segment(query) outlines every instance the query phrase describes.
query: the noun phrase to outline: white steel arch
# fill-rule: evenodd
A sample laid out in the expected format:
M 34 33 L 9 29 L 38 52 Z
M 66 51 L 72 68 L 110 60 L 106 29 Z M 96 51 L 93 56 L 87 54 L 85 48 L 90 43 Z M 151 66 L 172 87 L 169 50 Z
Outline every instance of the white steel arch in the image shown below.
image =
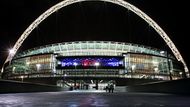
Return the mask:
M 174 44 L 171 40 L 159 25 L 147 15 L 139 9 L 133 5 L 123 0 L 64 0 L 55 5 L 50 8 L 42 14 L 33 22 L 32 23 L 23 33 L 17 41 L 12 49 L 14 52 L 11 54 L 9 54 L 5 62 L 6 63 L 12 60 L 17 51 L 24 41 L 29 35 L 33 30 L 34 29 L 44 20 L 53 13 L 58 10 L 66 6 L 70 5 L 74 3 L 85 1 L 103 1 L 108 2 L 119 5 L 128 9 L 133 12 L 140 17 L 146 21 L 151 27 L 155 29 L 155 30 L 163 39 L 172 51 L 175 56 L 177 59 L 177 60 L 182 62 L 183 63 L 186 74 L 188 73 L 188 69 L 185 62 L 180 53 Z

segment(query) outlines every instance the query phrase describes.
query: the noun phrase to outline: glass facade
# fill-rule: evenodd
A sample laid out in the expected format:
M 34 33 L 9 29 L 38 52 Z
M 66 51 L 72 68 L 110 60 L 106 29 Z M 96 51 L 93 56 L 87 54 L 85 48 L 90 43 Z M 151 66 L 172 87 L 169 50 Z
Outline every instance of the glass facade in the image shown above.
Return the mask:
M 168 72 L 169 70 L 168 65 L 167 58 L 159 57 L 160 56 L 156 56 L 144 54 L 129 53 L 131 54 L 127 54 L 125 58 L 126 62 L 126 67 L 127 71 L 126 72 L 130 73 L 132 77 L 137 78 L 149 78 L 153 79 L 154 78 L 167 80 L 168 78 L 169 80 L 168 76 L 169 72 Z
M 33 72 L 51 72 L 54 67 L 53 56 L 54 55 L 49 54 L 45 55 L 47 54 L 43 55 L 41 55 L 33 56 L 29 57 L 26 63 L 27 63 L 27 64 L 30 68 L 30 70 L 31 68 Z
M 102 41 L 79 41 L 75 42 L 67 42 L 55 44 L 43 46 L 36 48 L 30 49 L 17 54 L 14 58 L 18 58 L 33 55 L 35 55 L 47 53 L 58 53 L 63 55 L 61 56 L 76 56 L 93 55 L 97 55 L 114 56 L 119 56 L 123 53 L 133 52 L 136 53 L 143 53 L 157 55 L 162 56 L 166 56 L 166 54 L 164 53 L 159 53 L 163 50 L 160 50 L 146 46 L 129 43 L 120 42 Z
M 42 47 L 33 49 L 17 54 L 9 65 L 4 69 L 8 74 L 8 78 L 18 78 L 22 75 L 27 78 L 46 77 L 61 77 L 65 75 L 70 76 L 75 76 L 83 77 L 87 76 L 94 77 L 108 77 L 131 78 L 138 78 L 149 79 L 166 80 L 183 78 L 184 74 L 183 65 L 177 61 L 170 55 L 170 57 L 167 57 L 166 52 L 160 50 L 147 47 L 140 45 L 124 43 L 117 42 L 93 41 L 82 41 L 80 42 L 71 42 L 61 43 L 49 45 Z

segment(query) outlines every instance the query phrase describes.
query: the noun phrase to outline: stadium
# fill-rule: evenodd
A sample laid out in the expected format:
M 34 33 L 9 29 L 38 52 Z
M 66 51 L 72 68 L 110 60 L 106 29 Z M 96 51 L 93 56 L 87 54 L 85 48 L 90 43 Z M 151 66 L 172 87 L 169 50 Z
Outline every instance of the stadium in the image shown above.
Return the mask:
M 88 38 L 86 42 L 85 39 L 80 39 L 83 41 L 71 40 L 65 40 L 71 42 L 65 42 L 53 44 L 45 45 L 46 46 L 37 45 L 41 47 L 34 48 L 23 51 L 17 52 L 29 35 L 42 22 L 52 14 L 55 13 L 62 8 L 68 6 L 72 4 L 79 3 L 85 1 L 91 1 L 89 0 L 64 0 L 51 7 L 32 22 L 20 37 L 12 48 L 3 65 L 1 72 L 2 78 L 12 80 L 16 80 L 24 82 L 44 83 L 64 87 L 74 87 L 80 89 L 93 89 L 91 88 L 99 89 L 103 89 L 107 84 L 112 83 L 117 86 L 122 86 L 140 84 L 149 82 L 160 81 L 175 80 L 183 78 L 189 77 L 189 72 L 186 64 L 178 50 L 174 44 L 168 36 L 158 24 L 142 11 L 128 2 L 121 0 L 99 0 L 115 4 L 131 11 L 138 16 L 157 32 L 157 33 L 165 42 L 167 46 L 171 49 L 171 53 L 165 50 L 157 49 L 152 47 L 139 44 L 128 43 L 122 42 L 117 42 L 117 37 L 111 41 L 87 41 L 90 40 L 105 40 L 103 39 L 89 39 Z M 39 29 L 37 29 L 37 36 L 39 36 Z M 144 42 L 149 41 L 143 38 Z M 72 35 L 68 38 L 74 38 Z M 56 24 L 58 20 L 56 17 Z M 75 35 L 79 36 L 77 33 Z M 52 40 L 46 38 L 48 40 Z M 30 42 L 34 44 L 34 42 Z M 115 24 L 114 29 L 115 31 Z M 49 33 L 46 34 L 50 35 Z
M 64 84 L 76 86 L 83 85 L 79 87 L 81 87 L 87 84 L 92 88 L 93 84 L 98 86 L 100 88 L 105 86 L 108 82 L 113 82 L 117 85 L 126 85 L 126 81 L 129 81 L 129 79 L 137 79 L 142 82 L 146 80 L 174 80 L 184 78 L 185 74 L 183 64 L 176 60 L 175 57 L 165 51 L 146 46 L 136 44 L 120 42 L 106 41 L 76 41 L 74 42 L 66 42 L 37 47 L 32 49 L 27 50 L 19 53 L 15 55 L 13 59 L 5 69 L 4 78 L 23 81 L 29 81 L 41 83 L 56 84 L 59 86 L 63 86 Z

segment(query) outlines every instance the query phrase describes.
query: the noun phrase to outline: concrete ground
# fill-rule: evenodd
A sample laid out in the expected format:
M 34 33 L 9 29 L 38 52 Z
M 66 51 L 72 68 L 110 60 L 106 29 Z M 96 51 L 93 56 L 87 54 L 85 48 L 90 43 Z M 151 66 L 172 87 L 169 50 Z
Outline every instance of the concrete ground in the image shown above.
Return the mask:
M 173 95 L 169 94 L 153 93 L 133 93 L 121 92 L 107 93 L 104 91 L 72 91 L 68 92 L 49 92 L 29 93 L 25 93 L 5 94 L 0 94 L 0 107 L 125 107 L 175 107 L 190 107 L 190 96 Z

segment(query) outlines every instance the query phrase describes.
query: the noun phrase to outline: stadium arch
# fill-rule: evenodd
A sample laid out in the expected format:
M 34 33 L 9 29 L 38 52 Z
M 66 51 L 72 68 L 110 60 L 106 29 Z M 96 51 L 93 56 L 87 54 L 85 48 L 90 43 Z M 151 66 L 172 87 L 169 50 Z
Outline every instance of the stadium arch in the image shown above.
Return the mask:
M 141 10 L 139 9 L 135 6 L 126 1 L 122 0 L 64 0 L 60 2 L 51 7 L 39 16 L 36 20 L 32 22 L 26 30 L 25 30 L 17 41 L 12 49 L 12 52 L 10 53 L 9 54 L 4 63 L 4 64 L 12 60 L 12 59 L 24 41 L 35 28 L 44 20 L 53 13 L 60 9 L 64 7 L 78 2 L 89 1 L 100 1 L 109 2 L 123 7 L 131 11 L 137 15 L 149 24 L 162 38 L 166 43 L 173 53 L 177 60 L 183 63 L 185 72 L 186 72 L 186 74 L 189 78 L 188 72 L 189 74 L 189 71 L 185 62 L 182 56 L 178 50 L 175 45 L 162 28 L 152 19 L 145 13 Z M 3 69 L 2 67 L 2 71 L 3 73 Z

